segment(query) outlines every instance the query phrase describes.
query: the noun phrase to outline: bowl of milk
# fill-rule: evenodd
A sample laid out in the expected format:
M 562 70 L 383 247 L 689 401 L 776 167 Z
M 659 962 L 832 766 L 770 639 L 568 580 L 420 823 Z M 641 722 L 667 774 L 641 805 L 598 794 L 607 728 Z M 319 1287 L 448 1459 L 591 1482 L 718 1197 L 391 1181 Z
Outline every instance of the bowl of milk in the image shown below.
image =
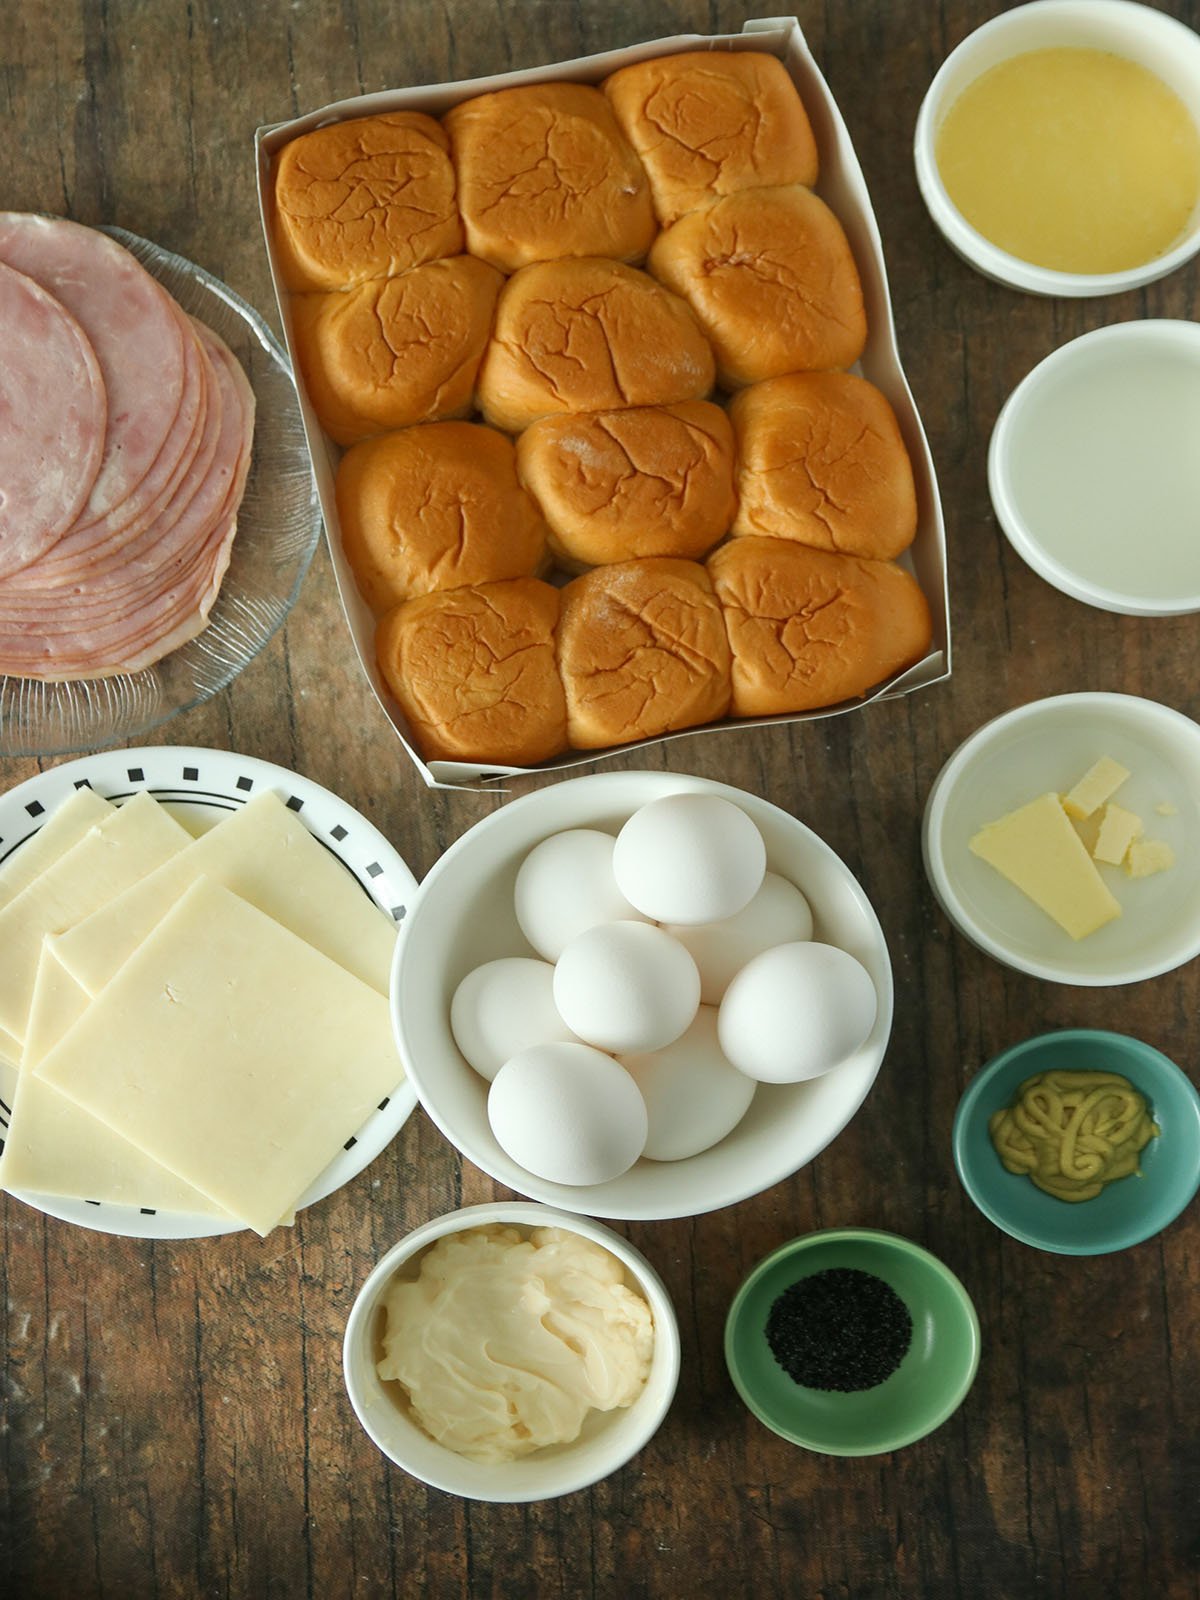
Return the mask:
M 1148 320 L 1116 324 L 1093 331 L 1057 349 L 1030 372 L 1009 397 L 992 432 L 988 465 L 989 489 L 995 513 L 1012 547 L 1035 572 L 1067 595 L 1101 609 L 1135 616 L 1164 616 L 1200 612 L 1200 325 L 1188 321 Z

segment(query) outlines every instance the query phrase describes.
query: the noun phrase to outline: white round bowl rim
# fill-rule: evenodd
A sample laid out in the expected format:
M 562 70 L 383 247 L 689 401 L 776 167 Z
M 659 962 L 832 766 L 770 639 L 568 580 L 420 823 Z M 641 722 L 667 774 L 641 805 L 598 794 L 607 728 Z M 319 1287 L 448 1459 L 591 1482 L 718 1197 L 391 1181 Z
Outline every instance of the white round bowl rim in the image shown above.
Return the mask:
M 560 1227 L 590 1239 L 615 1255 L 643 1288 L 655 1322 L 655 1362 L 662 1361 L 659 1404 L 647 1410 L 646 1421 L 630 1447 L 604 1454 L 594 1439 L 589 1445 L 593 1465 L 568 1471 L 570 1456 L 561 1456 L 564 1468 L 563 1483 L 551 1496 L 504 1493 L 486 1499 L 497 1504 L 559 1497 L 587 1487 L 614 1473 L 643 1449 L 661 1425 L 673 1403 L 681 1367 L 681 1345 L 677 1318 L 671 1298 L 658 1272 L 634 1245 L 592 1218 L 565 1212 L 536 1201 L 485 1202 L 434 1216 L 405 1235 L 382 1256 L 360 1287 L 348 1317 L 342 1347 L 344 1382 L 356 1417 L 374 1444 L 394 1464 L 433 1487 L 464 1498 L 482 1499 L 478 1494 L 467 1495 L 452 1481 L 454 1473 L 430 1476 L 395 1456 L 372 1426 L 359 1375 L 356 1345 L 364 1324 L 374 1312 L 382 1289 L 405 1262 L 443 1236 L 492 1223 L 531 1227 Z
M 1079 359 L 1082 349 L 1106 345 L 1157 346 L 1167 343 L 1177 347 L 1192 345 L 1200 356 L 1200 325 L 1183 319 L 1144 319 L 1111 324 L 1087 332 L 1054 349 L 1028 372 L 1007 398 L 993 427 L 988 454 L 988 486 L 992 505 L 1003 532 L 1018 555 L 1043 579 L 1070 597 L 1100 609 L 1125 615 L 1152 617 L 1190 614 L 1200 610 L 1200 594 L 1156 597 L 1131 596 L 1086 579 L 1082 574 L 1063 565 L 1039 543 L 1018 511 L 1010 489 L 1010 435 L 1022 408 L 1036 388 Z
M 1184 237 L 1168 251 L 1149 262 L 1122 271 L 1098 274 L 1073 273 L 1037 266 L 998 247 L 968 222 L 952 201 L 941 178 L 934 154 L 935 119 L 940 112 L 942 92 L 955 64 L 984 37 L 1008 31 L 1016 21 L 1040 13 L 1048 20 L 1084 13 L 1137 16 L 1138 25 L 1167 34 L 1181 48 L 1200 48 L 1200 39 L 1185 23 L 1136 0 L 1032 0 L 999 14 L 974 29 L 945 57 L 921 102 L 914 135 L 914 159 L 919 190 L 934 223 L 954 249 L 986 276 L 1013 288 L 1040 295 L 1082 298 L 1127 292 L 1167 276 L 1200 251 L 1200 207 Z
M 699 1215 L 739 1203 L 785 1180 L 812 1160 L 840 1134 L 858 1112 L 875 1081 L 889 1042 L 894 1012 L 894 983 L 886 938 L 870 900 L 850 868 L 822 838 L 795 816 L 761 797 L 722 782 L 668 771 L 635 770 L 592 774 L 521 795 L 474 824 L 444 852 L 420 884 L 400 931 L 393 958 L 389 990 L 394 1030 L 407 1075 L 426 1114 L 458 1152 L 498 1182 L 515 1187 L 511 1174 L 495 1171 L 487 1153 L 452 1128 L 430 1098 L 418 1054 L 409 1048 L 405 1023 L 398 1004 L 399 979 L 410 937 L 419 924 L 425 896 L 480 834 L 527 810 L 550 805 L 567 789 L 577 792 L 586 786 L 598 793 L 633 781 L 648 780 L 663 793 L 673 792 L 672 785 L 681 784 L 721 795 L 740 805 L 747 800 L 777 816 L 835 866 L 878 943 L 882 982 L 877 985 L 880 1038 L 872 1070 L 842 1120 L 800 1164 L 784 1159 L 774 1165 L 759 1166 L 741 1183 L 716 1195 L 700 1209 L 681 1210 L 677 1204 L 608 1207 L 603 1203 L 602 1184 L 582 1189 L 579 1213 L 629 1221 L 657 1221 Z M 541 1181 L 529 1174 L 521 1180 L 520 1191 L 535 1197 Z M 556 1193 L 550 1204 L 565 1211 L 572 1211 L 568 1201 Z
M 1022 956 L 991 937 L 978 926 L 951 885 L 940 847 L 941 830 L 950 794 L 966 767 L 1005 727 L 1028 717 L 1071 706 L 1101 709 L 1115 702 L 1127 707 L 1135 704 L 1191 741 L 1200 741 L 1200 727 L 1183 713 L 1143 697 L 1108 692 L 1090 691 L 1052 696 L 1032 701 L 989 719 L 964 740 L 946 761 L 931 786 L 923 816 L 922 849 L 927 876 L 940 907 L 959 932 L 978 948 L 1005 966 L 1043 980 L 1078 987 L 1116 987 L 1144 981 L 1174 970 L 1200 954 L 1200 934 L 1169 959 L 1126 969 L 1120 976 L 1097 975 Z

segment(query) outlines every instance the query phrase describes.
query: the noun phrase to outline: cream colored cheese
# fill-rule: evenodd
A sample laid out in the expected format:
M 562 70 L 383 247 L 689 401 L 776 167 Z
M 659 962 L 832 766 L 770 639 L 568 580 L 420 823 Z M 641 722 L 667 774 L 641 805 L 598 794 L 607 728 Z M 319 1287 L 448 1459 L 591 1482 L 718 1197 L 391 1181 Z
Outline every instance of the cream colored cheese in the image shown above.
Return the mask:
M 578 1437 L 590 1411 L 628 1407 L 640 1396 L 650 1367 L 654 1338 L 652 1312 L 641 1295 L 626 1286 L 623 1266 L 610 1252 L 578 1234 L 554 1227 L 522 1231 L 492 1224 L 443 1237 L 422 1258 L 418 1277 L 395 1281 L 384 1298 L 386 1322 L 379 1376 L 404 1385 L 415 1421 L 436 1441 L 475 1461 L 499 1464 Z

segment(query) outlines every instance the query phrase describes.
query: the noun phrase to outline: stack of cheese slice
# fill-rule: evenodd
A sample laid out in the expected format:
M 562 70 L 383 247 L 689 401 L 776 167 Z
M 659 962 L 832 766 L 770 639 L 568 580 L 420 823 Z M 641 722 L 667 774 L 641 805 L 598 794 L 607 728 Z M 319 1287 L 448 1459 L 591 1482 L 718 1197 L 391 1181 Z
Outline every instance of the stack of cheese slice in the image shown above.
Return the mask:
M 78 791 L 0 874 L 0 1049 L 18 1065 L 11 1123 L 0 1161 L 0 1188 L 228 1219 L 264 1233 L 291 1216 L 295 1203 L 403 1077 L 391 1033 L 386 994 L 395 927 L 279 797 L 266 791 L 196 839 L 144 792 L 116 808 L 86 788 Z

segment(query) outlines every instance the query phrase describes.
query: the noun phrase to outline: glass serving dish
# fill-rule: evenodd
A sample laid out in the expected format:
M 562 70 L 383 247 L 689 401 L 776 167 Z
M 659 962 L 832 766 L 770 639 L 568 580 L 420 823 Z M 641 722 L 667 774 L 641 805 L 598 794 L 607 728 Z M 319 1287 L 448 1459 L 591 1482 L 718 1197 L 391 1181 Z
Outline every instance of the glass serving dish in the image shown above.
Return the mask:
M 94 749 L 139 738 L 177 714 L 201 704 L 225 688 L 271 639 L 295 602 L 323 527 L 288 357 L 262 317 L 222 282 L 182 257 L 114 226 L 102 230 L 130 251 L 187 312 L 208 325 L 224 340 L 247 373 L 257 401 L 253 454 L 230 564 L 205 631 L 152 666 L 133 673 L 55 683 L 0 674 L 0 755 L 48 757 Z

